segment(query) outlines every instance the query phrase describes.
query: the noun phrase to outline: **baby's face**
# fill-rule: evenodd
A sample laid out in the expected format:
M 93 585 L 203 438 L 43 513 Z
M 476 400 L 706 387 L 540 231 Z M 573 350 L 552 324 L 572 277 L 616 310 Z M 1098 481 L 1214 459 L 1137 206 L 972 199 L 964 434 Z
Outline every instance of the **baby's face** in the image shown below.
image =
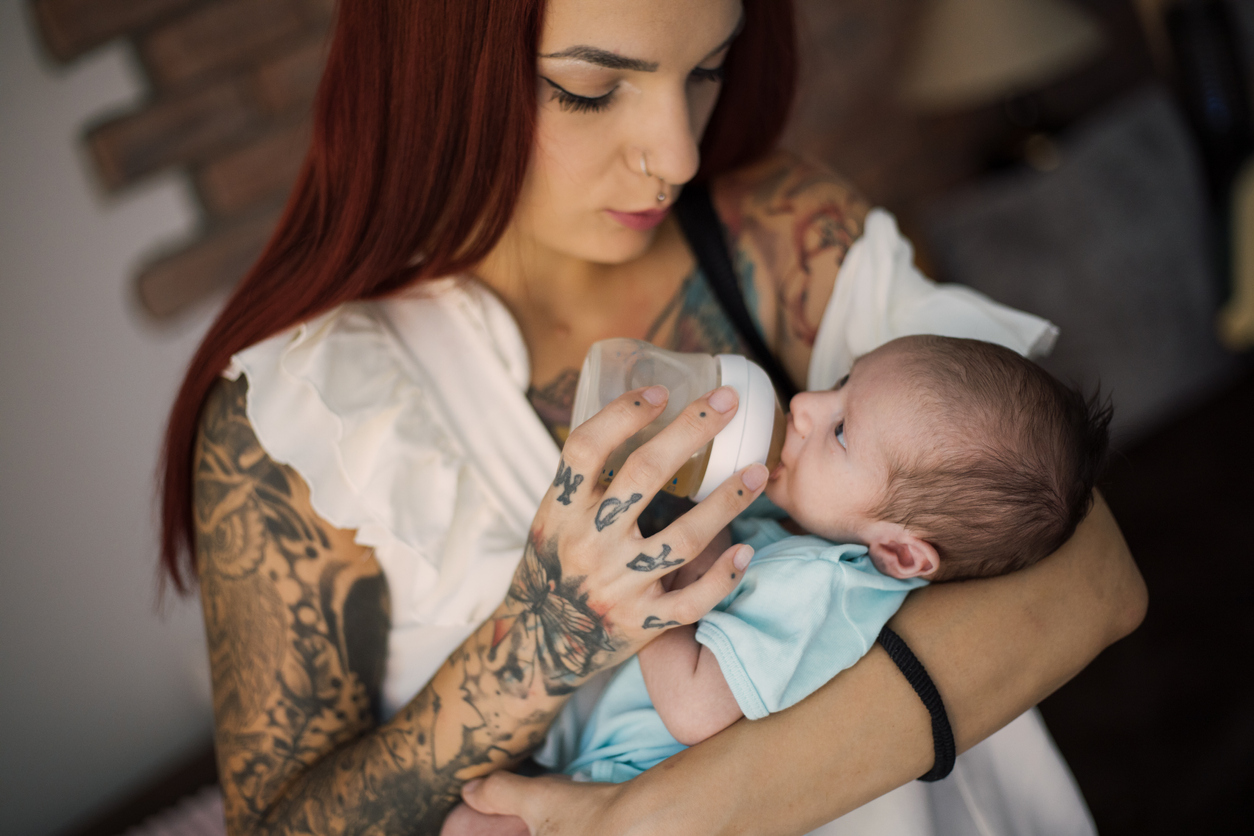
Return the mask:
M 868 513 L 883 499 L 892 461 L 903 452 L 927 441 L 916 401 L 900 370 L 898 350 L 890 344 L 857 360 L 849 376 L 830 391 L 800 393 L 791 400 L 786 438 L 778 466 L 772 471 L 765 493 L 805 529 L 826 538 L 843 542 L 866 542 L 861 533 L 872 520 Z

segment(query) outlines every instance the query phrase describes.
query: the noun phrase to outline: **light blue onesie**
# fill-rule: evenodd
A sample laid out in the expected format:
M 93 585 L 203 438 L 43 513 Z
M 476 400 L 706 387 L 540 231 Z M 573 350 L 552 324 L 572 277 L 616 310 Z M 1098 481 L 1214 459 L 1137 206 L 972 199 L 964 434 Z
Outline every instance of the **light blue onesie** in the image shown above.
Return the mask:
M 927 584 L 921 579 L 897 580 L 876 571 L 864 546 L 835 544 L 814 536 L 791 536 L 774 520 L 755 518 L 733 522 L 733 539 L 753 545 L 756 552 L 739 586 L 699 623 L 695 638 L 713 652 L 741 710 L 752 721 L 797 703 L 863 656 L 910 590 Z M 578 755 L 563 771 L 594 781 L 624 782 L 685 748 L 669 733 L 649 699 L 638 660 L 634 657 L 621 668 L 607 686 L 580 735 Z

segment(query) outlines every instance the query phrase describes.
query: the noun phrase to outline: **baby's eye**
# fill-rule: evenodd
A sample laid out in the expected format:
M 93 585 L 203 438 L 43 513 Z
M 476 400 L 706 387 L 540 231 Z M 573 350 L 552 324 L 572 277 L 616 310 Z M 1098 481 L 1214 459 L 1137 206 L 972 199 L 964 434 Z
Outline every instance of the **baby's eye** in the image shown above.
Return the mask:
M 836 439 L 843 448 L 847 449 L 847 445 L 845 440 L 844 423 L 841 422 L 836 425 L 835 431 Z

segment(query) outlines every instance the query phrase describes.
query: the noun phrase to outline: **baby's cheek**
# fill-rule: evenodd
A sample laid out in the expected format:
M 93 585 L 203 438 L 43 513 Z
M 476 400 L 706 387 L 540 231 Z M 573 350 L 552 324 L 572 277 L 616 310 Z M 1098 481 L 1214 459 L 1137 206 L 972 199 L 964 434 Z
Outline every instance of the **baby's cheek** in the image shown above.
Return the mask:
M 787 502 L 787 493 L 785 483 L 784 474 L 781 474 L 777 477 L 773 478 L 768 482 L 764 492 L 767 497 L 776 505 L 787 510 L 785 506 Z

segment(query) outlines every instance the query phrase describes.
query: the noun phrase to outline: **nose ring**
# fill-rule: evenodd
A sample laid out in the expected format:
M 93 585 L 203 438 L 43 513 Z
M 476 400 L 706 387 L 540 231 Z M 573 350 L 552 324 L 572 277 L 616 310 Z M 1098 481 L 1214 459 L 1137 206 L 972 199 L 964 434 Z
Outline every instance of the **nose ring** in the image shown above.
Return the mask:
M 647 164 L 647 155 L 642 150 L 641 155 L 640 164 L 642 173 L 647 177 L 651 179 L 655 177 L 649 170 Z M 661 178 L 657 178 L 662 185 L 657 196 L 658 203 L 664 203 L 667 199 L 667 195 L 664 187 L 666 183 Z

